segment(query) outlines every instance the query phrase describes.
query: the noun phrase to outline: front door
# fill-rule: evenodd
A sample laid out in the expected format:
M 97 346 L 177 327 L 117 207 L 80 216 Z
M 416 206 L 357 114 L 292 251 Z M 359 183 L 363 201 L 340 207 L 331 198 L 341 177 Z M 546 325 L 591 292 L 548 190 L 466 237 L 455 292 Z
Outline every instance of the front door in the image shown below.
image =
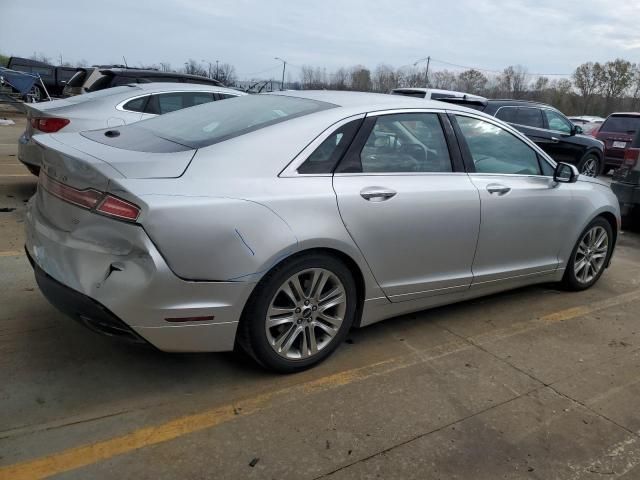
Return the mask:
M 566 242 L 571 230 L 570 212 L 571 192 L 567 185 L 553 182 L 553 166 L 524 141 L 495 123 L 471 116 L 455 115 L 462 136 L 469 174 L 479 193 L 481 205 L 481 226 L 477 249 L 473 264 L 474 284 L 552 272 L 557 269 L 560 249 Z
M 414 113 L 380 114 L 375 117 L 375 121 L 368 121 L 334 175 L 333 183 L 341 216 L 347 229 L 364 256 L 383 291 L 394 302 L 468 289 L 472 279 L 471 266 L 478 236 L 480 217 L 480 204 L 477 190 L 466 173 L 454 170 L 448 145 L 442 126 L 448 119 L 441 119 L 438 113 Z

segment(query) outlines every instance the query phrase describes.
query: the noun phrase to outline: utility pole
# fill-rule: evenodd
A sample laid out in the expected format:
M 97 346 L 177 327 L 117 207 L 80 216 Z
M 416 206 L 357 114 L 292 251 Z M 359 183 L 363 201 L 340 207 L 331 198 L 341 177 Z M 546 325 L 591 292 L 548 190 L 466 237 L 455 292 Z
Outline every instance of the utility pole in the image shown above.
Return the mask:
M 419 63 L 425 60 L 427 61 L 425 75 L 425 79 L 426 87 L 429 87 L 429 78 L 428 78 L 430 62 L 430 55 L 426 57 L 418 60 L 412 65 L 416 66 Z
M 216 60 L 216 80 L 219 80 L 219 60 Z
M 277 57 L 273 58 L 282 62 L 283 62 L 282 80 L 281 85 L 281 90 L 284 90 L 285 73 L 286 69 L 286 64 L 287 62 L 281 58 Z

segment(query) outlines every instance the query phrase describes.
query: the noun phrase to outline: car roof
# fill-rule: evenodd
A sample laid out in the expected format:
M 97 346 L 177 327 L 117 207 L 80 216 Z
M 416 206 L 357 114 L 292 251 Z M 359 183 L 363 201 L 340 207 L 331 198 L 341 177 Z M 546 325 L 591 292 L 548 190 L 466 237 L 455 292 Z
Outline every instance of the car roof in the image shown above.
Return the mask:
M 512 99 L 488 99 L 488 104 L 508 106 L 511 105 L 517 106 L 515 105 L 525 105 L 543 107 L 547 108 L 556 109 L 550 105 L 540 102 L 530 100 Z
M 429 108 L 468 111 L 477 114 L 478 111 L 464 107 L 434 100 L 428 100 L 406 96 L 364 92 L 321 90 L 301 90 L 297 91 L 290 91 L 270 92 L 262 95 L 279 95 L 303 98 L 329 103 L 337 106 L 355 110 L 368 111 L 384 110 L 402 108 Z
M 640 112 L 614 112 L 609 115 L 609 117 L 614 116 L 640 116 Z
M 128 86 L 134 86 L 146 92 L 150 91 L 152 92 L 175 91 L 200 91 L 204 90 L 221 93 L 227 93 L 233 95 L 243 95 L 243 92 L 233 89 L 215 85 L 183 83 L 179 82 L 150 82 L 148 83 L 132 83 Z

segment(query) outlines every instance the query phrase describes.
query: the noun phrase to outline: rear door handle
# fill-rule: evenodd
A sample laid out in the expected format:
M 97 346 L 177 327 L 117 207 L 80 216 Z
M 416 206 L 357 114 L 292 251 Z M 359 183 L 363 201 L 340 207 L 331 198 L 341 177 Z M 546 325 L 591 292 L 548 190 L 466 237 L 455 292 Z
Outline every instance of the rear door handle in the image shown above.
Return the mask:
M 560 140 L 556 137 L 551 137 L 550 139 L 552 143 L 559 143 Z
M 507 186 L 498 184 L 491 184 L 486 187 L 488 192 L 491 194 L 496 194 L 500 196 L 510 192 L 511 188 Z
M 385 201 L 395 196 L 397 192 L 393 190 L 382 187 L 366 187 L 360 191 L 361 197 L 368 201 L 377 202 Z

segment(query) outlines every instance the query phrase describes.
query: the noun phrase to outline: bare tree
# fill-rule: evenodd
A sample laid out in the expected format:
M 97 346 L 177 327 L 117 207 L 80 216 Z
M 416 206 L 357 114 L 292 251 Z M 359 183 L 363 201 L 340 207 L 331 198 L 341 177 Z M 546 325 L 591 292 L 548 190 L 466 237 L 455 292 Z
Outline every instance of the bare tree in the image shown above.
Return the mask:
M 526 91 L 527 75 L 527 71 L 522 65 L 518 65 L 514 66 L 510 66 L 504 69 L 503 73 L 499 76 L 499 86 L 503 93 L 516 98 L 522 98 L 525 91 Z
M 372 88 L 371 74 L 369 70 L 363 66 L 359 65 L 354 67 L 353 67 L 350 73 L 351 81 L 351 89 L 358 91 L 370 91 Z
M 587 62 L 577 67 L 572 76 L 575 86 L 582 98 L 582 112 L 586 113 L 591 103 L 593 96 L 598 90 L 603 81 L 602 75 L 603 73 L 603 68 L 599 63 Z
M 487 77 L 479 71 L 474 69 L 470 69 L 459 74 L 456 80 L 456 88 L 461 91 L 476 94 L 480 94 L 485 87 L 488 81 Z
M 193 75 L 197 75 L 207 77 L 208 73 L 206 69 L 202 67 L 200 63 L 193 59 L 189 59 L 184 65 L 184 73 Z
M 386 93 L 397 86 L 397 82 L 396 73 L 392 66 L 381 64 L 376 67 L 373 78 L 373 90 L 377 92 Z
M 453 89 L 456 81 L 456 77 L 454 73 L 449 71 L 445 69 L 446 70 L 437 71 L 433 72 L 430 76 L 430 87 L 438 89 L 445 89 L 449 90 Z
M 605 99 L 605 105 L 608 109 L 613 98 L 619 97 L 631 86 L 633 79 L 633 67 L 631 62 L 619 58 L 613 61 L 606 62 L 602 68 L 601 81 L 599 90 Z
M 160 62 L 160 70 L 163 72 L 171 72 L 174 70 L 171 68 L 171 64 L 168 62 Z
M 51 58 L 45 55 L 41 52 L 34 52 L 29 58 L 32 60 L 49 64 L 51 64 Z
M 237 77 L 234 66 L 228 63 L 220 63 L 216 69 L 216 73 L 215 78 L 219 81 L 228 86 L 233 86 L 237 81 Z

